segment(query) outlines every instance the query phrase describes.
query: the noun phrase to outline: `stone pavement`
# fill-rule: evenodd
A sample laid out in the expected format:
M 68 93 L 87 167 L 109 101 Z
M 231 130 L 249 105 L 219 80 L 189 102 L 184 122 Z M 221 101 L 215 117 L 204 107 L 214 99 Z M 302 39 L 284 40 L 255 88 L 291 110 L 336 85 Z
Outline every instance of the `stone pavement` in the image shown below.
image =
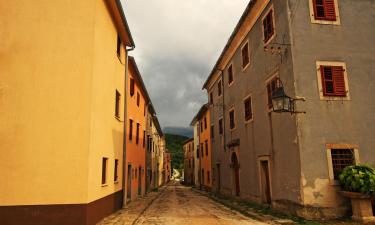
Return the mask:
M 128 225 L 135 224 L 136 221 L 139 217 L 152 203 L 165 189 L 167 187 L 162 187 L 156 192 L 154 191 L 149 193 L 145 196 L 136 200 L 137 201 L 131 202 L 125 207 L 125 209 L 120 210 L 105 218 L 96 225 Z
M 129 204 L 126 209 L 124 209 L 106 218 L 97 225 L 113 225 L 136 224 L 171 225 L 243 225 L 263 225 L 268 224 L 247 217 L 216 202 L 206 196 L 200 194 L 192 191 L 191 187 L 185 187 L 176 182 L 171 182 L 171 183 L 159 191 L 150 193 L 145 197 Z

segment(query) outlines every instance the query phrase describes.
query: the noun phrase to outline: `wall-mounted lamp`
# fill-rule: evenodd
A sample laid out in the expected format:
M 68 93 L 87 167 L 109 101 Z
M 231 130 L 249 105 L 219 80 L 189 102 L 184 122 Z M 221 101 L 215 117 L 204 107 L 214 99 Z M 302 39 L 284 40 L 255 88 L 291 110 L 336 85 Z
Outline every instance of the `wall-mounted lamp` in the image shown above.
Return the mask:
M 303 111 L 295 111 L 295 101 L 305 101 L 305 98 L 292 98 L 288 96 L 285 92 L 284 87 L 279 77 L 276 83 L 278 85 L 272 96 L 272 100 L 273 112 L 279 113 L 288 112 L 292 114 L 301 113 L 307 113 Z

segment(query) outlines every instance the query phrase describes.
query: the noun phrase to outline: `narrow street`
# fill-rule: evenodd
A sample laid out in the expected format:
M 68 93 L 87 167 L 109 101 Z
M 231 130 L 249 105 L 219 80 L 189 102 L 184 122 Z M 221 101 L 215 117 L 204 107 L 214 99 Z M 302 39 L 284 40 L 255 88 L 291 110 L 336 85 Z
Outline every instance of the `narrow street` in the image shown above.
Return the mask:
M 139 204 L 135 204 L 140 212 L 137 218 L 129 217 L 128 211 L 136 211 L 132 206 L 133 202 L 129 205 L 129 209 L 125 209 L 124 212 L 112 215 L 110 219 L 104 220 L 100 225 L 140 224 L 167 225 L 237 225 L 241 224 L 246 225 L 261 225 L 266 223 L 259 222 L 244 216 L 212 200 L 207 197 L 195 192 L 189 187 L 183 186 L 176 182 L 172 182 L 168 186 L 164 188 L 156 199 L 150 202 L 145 201 L 144 204 L 151 204 L 149 205 L 143 205 L 143 211 Z

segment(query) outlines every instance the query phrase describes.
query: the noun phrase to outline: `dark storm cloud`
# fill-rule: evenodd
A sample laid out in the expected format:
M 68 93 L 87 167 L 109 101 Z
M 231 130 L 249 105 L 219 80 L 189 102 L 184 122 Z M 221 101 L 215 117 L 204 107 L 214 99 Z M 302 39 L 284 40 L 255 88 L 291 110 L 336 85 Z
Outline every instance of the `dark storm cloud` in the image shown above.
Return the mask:
M 207 102 L 207 96 L 201 88 L 247 4 L 248 0 L 128 0 L 123 2 L 125 13 L 137 46 L 132 55 L 134 55 L 147 87 L 162 126 L 187 126 L 201 105 Z

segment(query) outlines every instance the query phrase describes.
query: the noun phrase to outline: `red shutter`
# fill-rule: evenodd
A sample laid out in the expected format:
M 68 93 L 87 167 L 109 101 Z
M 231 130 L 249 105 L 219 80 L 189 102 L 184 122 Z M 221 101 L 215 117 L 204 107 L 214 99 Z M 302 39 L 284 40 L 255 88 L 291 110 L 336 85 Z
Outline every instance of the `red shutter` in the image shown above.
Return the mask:
M 337 0 L 313 0 L 314 14 L 315 19 L 318 20 L 336 21 L 336 16 L 335 1 Z
M 332 68 L 332 72 L 334 83 L 334 88 L 336 97 L 337 96 L 345 97 L 346 95 L 346 88 L 345 84 L 344 71 L 343 67 L 337 66 L 333 67 Z
M 326 0 L 324 1 L 325 15 L 325 19 L 328 20 L 332 21 L 336 21 L 335 3 L 334 1 L 336 0 Z

